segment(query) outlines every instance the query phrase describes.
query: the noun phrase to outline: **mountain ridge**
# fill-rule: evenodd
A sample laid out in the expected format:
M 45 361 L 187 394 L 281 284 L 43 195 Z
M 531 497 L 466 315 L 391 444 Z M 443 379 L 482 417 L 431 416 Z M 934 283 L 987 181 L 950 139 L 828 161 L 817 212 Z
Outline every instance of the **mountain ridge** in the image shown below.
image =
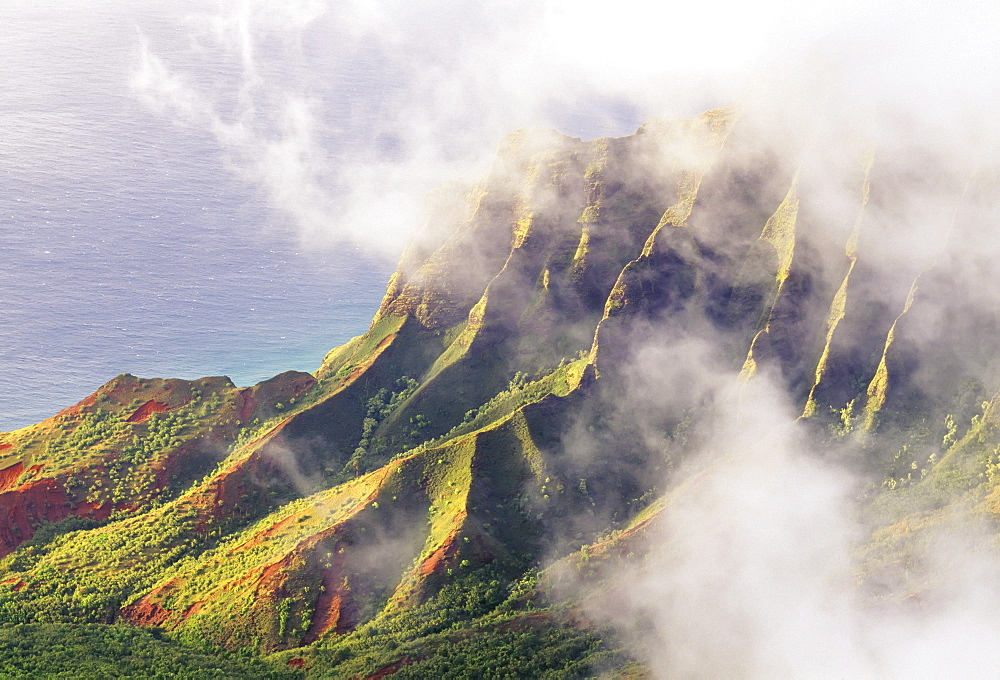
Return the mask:
M 294 672 L 333 677 L 418 677 L 446 657 L 447 629 L 464 631 L 469 664 L 486 658 L 474 639 L 504 640 L 514 659 L 525 649 L 544 649 L 548 671 L 630 677 L 646 674 L 627 642 L 559 581 L 614 582 L 615 565 L 641 561 L 678 498 L 709 482 L 700 464 L 715 414 L 743 408 L 726 401 L 747 383 L 775 384 L 819 449 L 852 462 L 869 486 L 865 503 L 906 518 L 906 507 L 951 507 L 969 493 L 995 498 L 995 482 L 981 456 L 997 438 L 992 405 L 997 389 L 989 348 L 969 342 L 1000 322 L 991 308 L 973 308 L 954 329 L 928 323 L 961 298 L 965 282 L 938 275 L 953 251 L 900 266 L 879 247 L 906 232 L 905 220 L 892 221 L 900 169 L 860 149 L 845 204 L 829 208 L 822 175 L 806 161 L 793 166 L 729 111 L 717 110 L 680 122 L 649 122 L 629 137 L 584 142 L 552 132 L 518 131 L 503 141 L 488 177 L 470 191 L 435 196 L 429 211 L 433 235 L 410 246 L 392 277 L 368 332 L 329 352 L 315 374 L 286 372 L 252 387 L 236 388 L 226 377 L 186 381 L 118 376 L 86 399 L 41 423 L 0 436 L 0 620 L 11 624 L 124 622 L 168 631 L 175 641 L 197 648 L 262 655 Z M 876 583 L 893 565 L 872 540 L 865 583 Z M 889 553 L 913 549 L 889 524 L 869 531 L 891 537 Z M 552 637 L 511 638 L 510 631 L 551 625 Z M 383 630 L 395 625 L 412 632 L 390 644 Z M 906 577 L 889 589 L 896 597 L 921 579 Z M 991 201 L 987 182 L 971 189 Z M 941 370 L 926 363 L 927 352 L 940 358 Z M 440 624 L 417 623 L 417 611 Z M 995 501 L 977 507 L 995 515 Z

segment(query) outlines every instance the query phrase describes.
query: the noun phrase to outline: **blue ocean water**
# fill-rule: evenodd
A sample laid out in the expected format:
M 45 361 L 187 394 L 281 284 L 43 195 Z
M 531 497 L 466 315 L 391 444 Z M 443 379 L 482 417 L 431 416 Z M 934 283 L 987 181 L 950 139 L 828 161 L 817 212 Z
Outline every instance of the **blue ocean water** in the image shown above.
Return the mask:
M 241 52 L 240 38 L 228 33 L 247 10 L 298 11 L 298 3 L 93 0 L 87 3 L 35 0 L 0 5 L 0 431 L 32 424 L 74 403 L 117 374 L 190 378 L 228 374 L 238 385 L 248 385 L 288 369 L 314 371 L 327 350 L 366 330 L 394 264 L 351 246 L 303 244 L 294 218 L 270 205 L 266 190 L 238 166 L 247 160 L 224 147 L 209 125 L 184 120 L 144 104 L 129 82 L 141 66 L 143 43 L 194 91 L 209 94 L 218 120 L 230 125 L 251 111 L 253 132 L 268 140 L 290 93 L 308 98 L 318 114 L 315 145 L 333 170 L 319 179 L 336 200 L 338 160 L 351 157 L 393 161 L 411 151 L 394 131 L 426 84 L 420 75 L 429 69 L 466 69 L 447 44 L 484 28 L 473 3 L 464 3 L 464 14 L 441 10 L 424 18 L 422 28 L 402 27 L 383 43 L 340 26 L 351 8 L 320 2 L 321 13 L 296 40 L 283 41 L 268 30 L 269 14 L 247 33 L 254 44 Z M 486 153 L 506 130 L 546 123 L 576 137 L 629 134 L 641 121 L 639 112 L 626 103 L 586 93 L 576 99 L 555 96 L 546 120 L 519 120 L 517 111 L 501 131 L 489 127 L 480 113 L 505 94 L 471 80 L 479 108 L 460 103 L 442 112 L 444 127 L 438 131 L 444 154 Z M 267 84 L 246 101 L 247 56 L 253 81 Z
M 0 339 L 0 431 L 33 423 L 74 403 L 117 374 L 193 378 L 205 375 L 228 375 L 239 385 L 251 384 L 286 369 L 315 370 L 327 350 L 366 330 L 393 265 L 347 247 L 307 250 L 289 221 L 269 208 L 258 187 L 244 181 L 224 166 L 216 140 L 203 130 L 178 125 L 145 109 L 128 88 L 137 57 L 137 27 L 166 49 L 185 47 L 183 33 L 157 9 L 98 3 L 69 8 L 70 3 L 38 4 L 29 9 L 0 4 Z M 203 77 L 224 79 L 225 73 L 202 72 Z

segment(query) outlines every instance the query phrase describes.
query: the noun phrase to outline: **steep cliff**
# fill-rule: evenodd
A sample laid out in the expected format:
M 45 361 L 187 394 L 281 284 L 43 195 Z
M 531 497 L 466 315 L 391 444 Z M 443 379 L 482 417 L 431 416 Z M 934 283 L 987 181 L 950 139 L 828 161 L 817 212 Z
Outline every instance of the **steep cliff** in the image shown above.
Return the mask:
M 584 142 L 550 131 L 520 130 L 503 141 L 490 174 L 470 191 L 438 200 L 431 236 L 405 253 L 368 332 L 329 353 L 314 375 L 287 373 L 242 390 L 223 377 L 184 382 L 119 376 L 86 400 L 37 425 L 0 436 L 0 617 L 5 623 L 129 623 L 166 630 L 177 641 L 202 648 L 267 654 L 290 671 L 351 677 L 429 674 L 455 648 L 468 663 L 500 663 L 486 647 L 506 650 L 516 668 L 572 674 L 642 672 L 572 596 L 560 606 L 554 585 L 568 569 L 599 590 L 608 563 L 641 558 L 648 534 L 699 476 L 686 462 L 698 449 L 705 412 L 734 407 L 682 371 L 694 355 L 731 390 L 760 379 L 776 383 L 820 448 L 841 456 L 869 482 L 873 522 L 868 583 L 908 547 L 893 526 L 909 513 L 938 512 L 972 493 L 980 513 L 996 513 L 995 349 L 980 339 L 1000 324 L 995 308 L 973 302 L 968 279 L 947 275 L 961 253 L 945 244 L 935 256 L 900 261 L 885 254 L 907 226 L 890 220 L 902 170 L 863 149 L 846 175 L 843 205 L 831 210 L 822 167 L 784 156 L 742 129 L 732 113 L 720 110 L 681 122 L 651 122 L 629 137 Z M 981 178 L 955 193 L 956 206 L 992 197 L 990 183 Z M 959 210 L 946 229 L 960 235 L 977 229 Z

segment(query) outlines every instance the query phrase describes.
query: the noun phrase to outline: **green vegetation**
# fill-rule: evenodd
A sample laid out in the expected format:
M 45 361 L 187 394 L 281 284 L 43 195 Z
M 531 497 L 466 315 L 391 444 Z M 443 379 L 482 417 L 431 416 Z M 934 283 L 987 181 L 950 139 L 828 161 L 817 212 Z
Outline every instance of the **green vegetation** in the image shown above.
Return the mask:
M 900 320 L 910 309 L 913 303 L 920 277 L 918 276 L 912 284 L 908 293 L 902 310 L 896 318 L 888 332 L 878 367 L 868 387 L 864 413 L 863 427 L 867 432 L 875 429 L 879 415 L 886 401 L 889 388 L 889 375 L 887 359 L 895 339 L 896 330 Z
M 160 631 L 138 629 L 130 626 L 85 624 L 19 624 L 0 627 L 0 675 L 11 680 L 59 679 L 74 680 L 94 680 L 98 678 L 129 678 L 155 680 L 182 678 L 188 680 L 230 679 L 291 680 L 302 676 L 294 671 L 275 668 L 251 659 L 230 659 L 190 649 L 170 640 Z
M 787 194 L 772 216 L 767 221 L 759 238 L 760 242 L 769 245 L 773 251 L 774 279 L 763 305 L 763 311 L 758 324 L 758 330 L 750 344 L 740 375 L 742 380 L 748 380 L 756 374 L 758 364 L 753 354 L 759 342 L 771 332 L 771 326 L 774 316 L 774 308 L 782 294 L 792 270 L 796 240 L 796 226 L 799 209 L 799 199 L 797 195 L 797 185 L 798 179 L 797 174 Z
M 223 377 L 188 381 L 117 377 L 81 403 L 37 425 L 0 436 L 0 675 L 6 677 L 307 677 L 496 678 L 649 677 L 613 634 L 588 618 L 589 604 L 552 595 L 572 583 L 604 588 L 606 575 L 643 559 L 643 546 L 675 499 L 706 479 L 686 463 L 712 439 L 703 429 L 720 410 L 745 407 L 746 388 L 705 390 L 690 352 L 660 352 L 720 338 L 710 349 L 719 374 L 770 375 L 801 414 L 804 445 L 853 466 L 868 486 L 862 500 L 868 535 L 857 545 L 863 589 L 895 584 L 886 599 L 919 594 L 930 577 L 914 557 L 937 528 L 957 521 L 995 526 L 1000 516 L 1000 439 L 990 349 L 954 360 L 935 381 L 922 382 L 956 339 L 942 331 L 931 357 L 922 356 L 909 321 L 925 335 L 945 323 L 922 310 L 914 282 L 901 313 L 898 299 L 887 308 L 859 237 L 861 217 L 830 268 L 806 228 L 818 213 L 809 181 L 770 176 L 745 149 L 728 150 L 731 115 L 712 112 L 681 124 L 650 124 L 632 138 L 587 142 L 524 130 L 503 143 L 492 178 L 448 209 L 435 246 L 418 243 L 403 258 L 370 331 L 329 352 L 314 376 L 291 371 L 242 390 Z M 919 281 L 940 301 L 953 291 L 931 273 Z M 864 209 L 873 180 L 869 161 L 861 191 Z M 994 329 L 1000 320 L 987 316 L 977 328 Z
M 583 678 L 626 666 L 631 660 L 594 631 L 583 630 L 568 624 L 568 610 L 555 608 L 537 593 L 536 577 L 532 574 L 509 582 L 497 567 L 485 567 L 455 578 L 428 602 L 405 611 L 382 615 L 351 633 L 309 650 L 309 675 L 336 677 L 362 676 L 399 666 L 393 677 L 410 678 L 444 677 L 449 678 Z M 293 650 L 274 657 L 283 662 L 299 652 Z
M 370 463 L 384 449 L 385 443 L 374 436 L 375 428 L 390 415 L 408 398 L 417 390 L 418 382 L 404 375 L 395 382 L 395 391 L 390 392 L 388 388 L 380 388 L 366 403 L 366 414 L 362 424 L 361 437 L 346 467 L 355 477 L 370 470 Z M 421 432 L 427 425 L 426 418 L 418 415 L 410 419 L 410 423 L 413 427 L 409 434 L 411 439 L 419 439 Z
M 816 413 L 816 391 L 826 372 L 834 336 L 838 326 L 846 315 L 850 278 L 857 264 L 860 233 L 865 208 L 869 199 L 870 173 L 873 160 L 869 158 L 865 168 L 861 205 L 851 234 L 846 245 L 845 252 L 849 263 L 842 282 L 832 300 L 826 323 L 826 335 L 820 357 L 817 363 L 812 384 L 801 416 L 808 419 Z

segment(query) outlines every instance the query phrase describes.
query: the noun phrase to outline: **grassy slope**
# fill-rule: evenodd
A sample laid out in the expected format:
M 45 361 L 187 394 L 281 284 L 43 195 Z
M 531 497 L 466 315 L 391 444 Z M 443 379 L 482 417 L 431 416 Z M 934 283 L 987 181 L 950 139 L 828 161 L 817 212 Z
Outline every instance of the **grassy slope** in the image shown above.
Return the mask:
M 277 667 L 336 677 L 392 672 L 401 677 L 471 677 L 489 667 L 495 676 L 642 676 L 606 631 L 594 630 L 573 607 L 548 602 L 533 576 L 544 558 L 583 575 L 640 550 L 643 534 L 669 506 L 644 477 L 617 485 L 566 460 L 560 437 L 586 422 L 595 442 L 639 461 L 643 452 L 604 423 L 633 324 L 679 314 L 690 305 L 721 309 L 715 322 L 734 336 L 734 357 L 754 356 L 753 331 L 769 332 L 776 308 L 799 293 L 792 256 L 800 231 L 793 221 L 801 199 L 790 191 L 776 213 L 766 191 L 747 199 L 736 218 L 763 236 L 747 250 L 728 251 L 703 230 L 715 200 L 731 209 L 731 196 L 712 187 L 731 182 L 727 116 L 716 113 L 679 126 L 651 125 L 635 137 L 586 143 L 554 136 L 515 135 L 501 151 L 493 177 L 472 193 L 468 210 L 451 210 L 452 229 L 436 251 L 405 256 L 369 332 L 330 352 L 314 377 L 291 373 L 240 391 L 225 379 L 162 381 L 121 376 L 76 407 L 33 427 L 0 435 L 0 502 L 13 509 L 0 534 L 10 553 L 0 564 L 0 623 L 50 626 L 45 631 L 85 646 L 120 629 L 56 626 L 124 620 L 169 631 L 163 644 L 268 654 Z M 993 418 L 983 415 L 960 440 L 955 432 L 918 481 L 894 473 L 871 507 L 880 519 L 867 560 L 873 573 L 902 558 L 912 527 L 930 525 L 959 497 L 971 498 L 981 517 L 996 514 L 999 478 Z M 835 324 L 853 313 L 842 292 L 817 287 L 811 294 L 829 309 L 826 345 L 808 358 L 811 409 L 830 409 L 816 390 Z M 713 161 L 690 165 L 660 162 L 677 140 L 693 133 Z M 564 540 L 571 519 L 592 506 L 605 530 Z M 806 318 L 785 310 L 774 327 L 784 335 Z M 597 506 L 627 489 L 617 505 Z M 754 258 L 763 243 L 773 252 Z

